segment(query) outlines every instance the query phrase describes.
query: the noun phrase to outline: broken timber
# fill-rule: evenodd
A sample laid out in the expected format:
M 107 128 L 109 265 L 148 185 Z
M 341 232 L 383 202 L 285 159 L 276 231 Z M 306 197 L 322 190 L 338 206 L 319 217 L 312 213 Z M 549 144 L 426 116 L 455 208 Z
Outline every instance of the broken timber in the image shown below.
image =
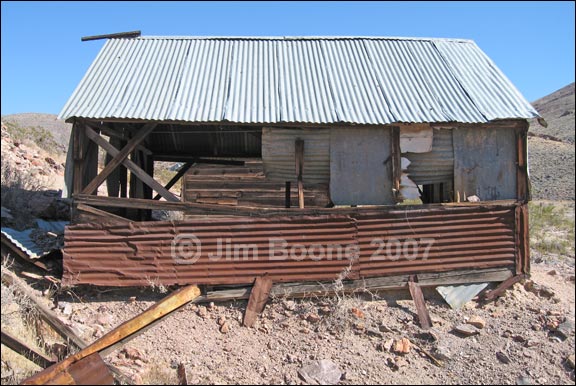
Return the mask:
M 47 356 L 30 347 L 13 336 L 5 331 L 1 331 L 1 343 L 43 368 L 50 366 L 55 363 L 55 358 L 50 358 Z
M 167 315 L 191 301 L 200 295 L 200 291 L 196 285 L 189 285 L 178 290 L 160 301 L 141 314 L 138 315 L 122 324 L 79 352 L 48 368 L 25 380 L 22 384 L 48 384 L 56 381 L 71 380 L 76 380 L 72 371 L 72 365 L 77 364 L 89 357 L 111 346 L 124 338 L 137 332 L 151 323 Z M 100 370 L 103 366 L 95 366 L 92 370 Z
M 526 278 L 526 275 L 516 275 L 518 276 L 513 276 L 499 284 L 495 289 L 486 293 L 484 297 L 484 301 L 490 301 L 495 299 L 503 294 L 507 289 L 511 287 L 515 284 Z
M 1 280 L 5 285 L 13 287 L 18 293 L 27 297 L 33 304 L 42 319 L 48 323 L 58 334 L 68 342 L 73 344 L 76 348 L 83 349 L 89 345 L 72 329 L 61 321 L 56 314 L 45 306 L 21 279 L 11 272 L 7 270 L 2 270 Z M 107 364 L 108 368 L 113 372 L 117 379 L 126 384 L 132 384 L 130 380 L 117 368 L 113 365 Z
M 408 283 L 409 290 L 416 307 L 420 326 L 424 329 L 427 330 L 431 328 L 432 324 L 425 302 L 422 291 L 419 285 L 417 284 L 415 276 L 410 276 Z
M 253 327 L 257 319 L 258 315 L 262 312 L 269 297 L 272 286 L 272 280 L 265 275 L 255 279 L 254 285 L 251 291 L 243 322 L 244 326 Z

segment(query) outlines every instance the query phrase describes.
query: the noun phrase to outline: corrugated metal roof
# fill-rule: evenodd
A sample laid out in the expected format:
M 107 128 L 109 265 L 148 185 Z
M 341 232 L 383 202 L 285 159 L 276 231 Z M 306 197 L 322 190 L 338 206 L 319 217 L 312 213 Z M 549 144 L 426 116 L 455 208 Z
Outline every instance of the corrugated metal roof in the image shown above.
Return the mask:
M 204 123 L 213 122 L 227 122 L 253 124 L 299 123 L 318 124 L 340 123 L 359 124 L 388 124 L 398 122 L 454 122 L 477 123 L 498 119 L 531 118 L 539 115 L 493 62 L 471 40 L 415 38 L 338 37 L 143 37 L 108 40 L 61 112 L 59 118 L 79 117 L 97 119 L 115 118 Z
M 70 223 L 67 221 L 47 221 L 39 219 L 36 220 L 37 228 L 31 228 L 20 231 L 7 227 L 2 227 L 1 232 L 11 243 L 23 252 L 29 257 L 33 259 L 37 259 L 50 253 L 52 250 L 37 244 L 31 237 L 31 233 L 36 229 L 40 229 L 47 232 L 52 232 L 58 234 L 63 234 L 65 226 Z

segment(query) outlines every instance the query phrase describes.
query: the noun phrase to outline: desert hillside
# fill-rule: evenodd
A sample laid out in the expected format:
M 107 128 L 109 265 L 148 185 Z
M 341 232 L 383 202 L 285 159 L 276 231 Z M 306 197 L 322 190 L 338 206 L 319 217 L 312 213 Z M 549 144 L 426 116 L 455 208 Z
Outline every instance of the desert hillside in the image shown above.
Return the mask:
M 528 147 L 530 171 L 533 198 L 537 200 L 541 199 L 552 200 L 575 200 L 574 174 L 575 170 L 575 149 L 574 145 L 575 123 L 575 88 L 573 83 L 561 89 L 534 102 L 533 105 L 549 125 L 545 128 L 533 119 L 530 124 Z

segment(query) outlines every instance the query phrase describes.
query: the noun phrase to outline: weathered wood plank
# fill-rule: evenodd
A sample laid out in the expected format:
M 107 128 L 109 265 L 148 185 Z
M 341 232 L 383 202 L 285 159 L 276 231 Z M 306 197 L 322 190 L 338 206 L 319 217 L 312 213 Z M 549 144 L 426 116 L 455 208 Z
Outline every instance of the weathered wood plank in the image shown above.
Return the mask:
M 39 366 L 43 368 L 49 367 L 56 362 L 55 358 L 51 358 L 45 355 L 30 347 L 2 329 L 1 334 L 1 343 L 18 353 Z
M 25 282 L 24 282 L 14 274 L 7 270 L 2 270 L 1 279 L 4 284 L 11 287 L 20 294 L 25 296 L 31 301 L 41 318 L 48 323 L 49 326 L 53 328 L 55 332 L 59 334 L 67 342 L 71 343 L 77 348 L 82 349 L 88 345 L 76 332 L 61 321 L 56 314 L 43 304 L 31 290 Z M 119 369 L 112 365 L 108 364 L 108 368 L 112 371 L 119 380 L 126 384 L 133 384 Z
M 70 356 L 58 363 L 44 370 L 25 380 L 22 384 L 47 384 L 61 373 L 65 373 L 69 366 L 93 354 L 101 351 L 136 332 L 153 322 L 169 314 L 173 311 L 181 307 L 200 295 L 200 291 L 196 285 L 189 285 L 178 290 L 171 294 L 142 313 L 120 325 L 77 353 Z
M 493 290 L 486 293 L 483 300 L 489 301 L 493 300 L 502 295 L 505 291 L 516 283 L 520 282 L 521 280 L 525 279 L 526 275 L 517 275 L 511 277 L 503 282 L 499 285 Z
M 272 280 L 266 276 L 257 277 L 251 291 L 247 307 L 244 316 L 243 325 L 249 327 L 253 327 L 256 322 L 259 315 L 262 312 L 269 297 L 272 286 Z
M 158 125 L 155 123 L 148 123 L 143 126 L 122 150 L 118 151 L 112 160 L 105 167 L 82 191 L 83 194 L 91 194 L 103 183 L 113 170 L 115 170 L 129 155 L 154 129 Z M 98 137 L 103 139 L 108 145 L 108 142 L 98 135 Z M 95 133 L 91 128 L 90 130 Z
M 144 183 L 149 186 L 164 197 L 166 200 L 174 202 L 179 202 L 180 200 L 155 180 L 134 162 L 126 158 L 121 161 L 121 162 Z M 115 158 L 106 166 L 113 164 L 111 163 L 120 155 L 120 151 L 116 149 L 96 132 L 87 127 L 86 132 L 87 136 Z M 82 194 L 92 194 L 85 192 L 89 189 L 85 189 Z
M 422 291 L 416 280 L 414 276 L 410 276 L 408 283 L 409 290 L 416 307 L 420 326 L 426 330 L 430 329 L 432 326 L 432 322 L 429 313 L 427 309 Z
M 304 201 L 303 175 L 304 159 L 304 141 L 298 137 L 295 142 L 295 158 L 297 178 L 298 198 L 299 208 L 303 209 L 305 204 Z

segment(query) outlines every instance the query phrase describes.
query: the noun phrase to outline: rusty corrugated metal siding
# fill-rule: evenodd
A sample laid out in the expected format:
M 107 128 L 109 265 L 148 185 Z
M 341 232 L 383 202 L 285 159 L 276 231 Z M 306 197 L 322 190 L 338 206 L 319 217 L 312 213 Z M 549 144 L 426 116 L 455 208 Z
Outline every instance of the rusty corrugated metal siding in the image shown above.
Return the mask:
M 514 268 L 525 263 L 526 257 L 517 245 L 521 236 L 515 224 L 516 204 L 505 205 L 432 207 L 420 209 L 395 207 L 381 210 L 360 210 L 332 215 L 300 216 L 265 218 L 215 218 L 203 220 L 172 222 L 148 222 L 112 225 L 86 224 L 67 227 L 65 237 L 63 282 L 67 285 L 86 284 L 114 286 L 191 284 L 249 284 L 258 276 L 267 273 L 275 282 L 332 281 L 349 269 L 348 279 L 352 279 L 404 274 L 492 268 Z M 359 257 L 350 249 L 338 258 L 336 253 L 328 260 L 327 252 L 321 260 L 308 255 L 303 258 L 273 259 L 268 255 L 270 238 L 286 240 L 285 249 L 318 246 L 359 246 Z M 189 260 L 176 261 L 171 255 L 174 237 L 192 233 L 201 241 L 202 249 L 198 260 L 192 265 Z M 234 260 L 212 259 L 208 253 L 217 251 L 218 238 L 233 244 L 254 244 L 258 251 L 257 258 L 240 256 Z M 381 244 L 390 245 L 390 254 L 386 256 L 387 246 L 379 253 L 380 259 L 371 258 Z M 395 247 L 407 248 L 406 256 L 395 260 Z M 434 239 L 426 259 L 424 254 L 428 239 Z M 414 253 L 414 239 L 419 250 Z
M 447 271 L 453 269 L 474 269 L 498 267 L 514 267 L 516 254 L 515 243 L 515 212 L 513 207 L 485 208 L 476 206 L 425 210 L 391 210 L 386 216 L 369 214 L 357 216 L 360 251 L 360 277 L 441 271 Z M 405 258 L 395 259 L 400 249 Z
M 315 244 L 323 245 L 336 244 L 356 244 L 356 228 L 353 220 L 346 216 L 336 216 L 253 218 L 223 218 L 193 221 L 171 222 L 145 222 L 107 226 L 99 224 L 84 224 L 67 228 L 65 237 L 64 262 L 64 281 L 69 284 L 84 284 L 126 286 L 160 283 L 164 285 L 193 283 L 202 284 L 217 284 L 250 283 L 258 276 L 267 272 L 274 281 L 290 282 L 312 277 L 317 280 L 334 280 L 350 263 L 348 259 L 325 261 L 315 261 L 309 258 L 298 261 L 294 259 L 282 260 L 269 259 L 268 255 L 270 239 L 277 240 L 276 245 L 281 245 L 280 239 L 285 240 L 289 248 L 298 245 L 309 247 Z M 183 258 L 179 260 L 172 258 L 172 240 L 179 235 L 195 235 L 201 242 L 201 255 L 194 264 L 188 264 L 193 260 Z M 217 253 L 218 239 L 226 246 L 228 238 L 235 244 L 256 245 L 258 255 L 250 254 L 244 261 L 244 254 L 239 252 L 237 260 L 233 251 L 228 254 L 232 259 L 218 259 L 210 257 L 209 253 Z

